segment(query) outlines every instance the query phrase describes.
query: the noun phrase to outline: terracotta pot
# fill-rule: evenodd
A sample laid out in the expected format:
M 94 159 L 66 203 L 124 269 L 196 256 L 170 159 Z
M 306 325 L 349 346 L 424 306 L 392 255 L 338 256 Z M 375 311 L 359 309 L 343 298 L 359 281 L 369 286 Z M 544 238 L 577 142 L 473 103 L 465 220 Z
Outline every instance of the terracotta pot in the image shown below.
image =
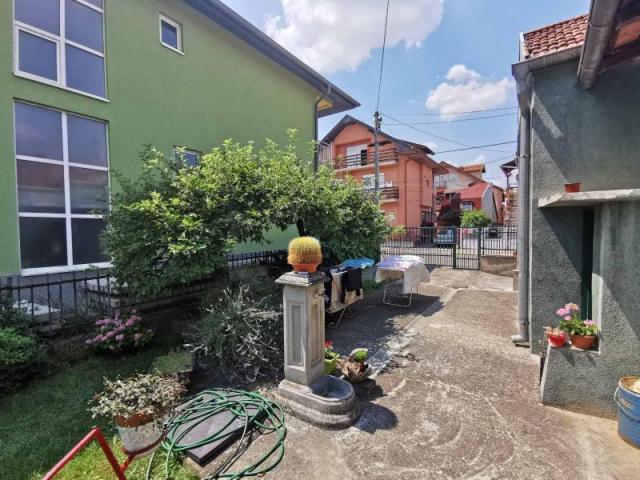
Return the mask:
M 573 347 L 578 348 L 584 350 L 588 350 L 593 349 L 597 336 L 589 336 L 571 335 L 571 342 Z
M 548 343 L 555 347 L 563 347 L 566 343 L 566 336 L 564 333 L 557 335 L 547 335 Z
M 115 416 L 115 422 L 117 426 L 127 428 L 134 428 L 148 423 L 154 420 L 155 417 L 153 415 L 146 413 L 138 413 L 131 416 L 127 417 L 121 415 Z
M 319 263 L 307 264 L 291 264 L 292 268 L 293 266 L 293 271 L 296 272 L 301 273 L 299 272 L 315 273 L 320 263 L 318 262 Z
M 566 183 L 564 186 L 565 193 L 576 193 L 581 191 L 581 185 L 580 181 L 575 183 Z

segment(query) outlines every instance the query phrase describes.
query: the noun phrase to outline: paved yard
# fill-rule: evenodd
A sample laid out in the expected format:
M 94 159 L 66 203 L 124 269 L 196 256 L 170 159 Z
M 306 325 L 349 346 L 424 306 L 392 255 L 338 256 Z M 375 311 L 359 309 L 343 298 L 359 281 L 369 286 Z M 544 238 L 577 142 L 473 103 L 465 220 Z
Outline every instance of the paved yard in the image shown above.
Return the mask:
M 631 480 L 640 478 L 640 452 L 621 441 L 616 434 L 615 421 L 580 415 L 542 406 L 538 401 L 538 360 L 525 349 L 514 347 L 508 338 L 516 329 L 516 295 L 509 291 L 510 279 L 474 272 L 461 272 L 442 269 L 434 271 L 433 286 L 444 289 L 450 286 L 443 298 L 447 303 L 434 302 L 424 315 L 417 315 L 402 334 L 391 363 L 375 380 L 358 389 L 362 412 L 360 420 L 351 429 L 335 432 L 323 431 L 288 416 L 287 450 L 281 465 L 266 477 L 288 480 L 376 479 L 563 479 Z

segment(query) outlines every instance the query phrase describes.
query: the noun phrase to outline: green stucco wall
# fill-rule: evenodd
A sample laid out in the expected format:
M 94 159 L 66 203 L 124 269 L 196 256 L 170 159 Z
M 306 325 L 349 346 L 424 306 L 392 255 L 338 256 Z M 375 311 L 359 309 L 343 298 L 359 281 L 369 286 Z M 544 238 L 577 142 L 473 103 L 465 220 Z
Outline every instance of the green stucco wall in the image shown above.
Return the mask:
M 310 86 L 182 2 L 165 0 L 105 0 L 107 79 L 108 103 L 55 87 L 16 77 L 13 73 L 13 0 L 0 0 L 0 217 L 4 224 L 0 232 L 0 274 L 19 273 L 19 262 L 13 129 L 13 101 L 19 99 L 109 121 L 110 168 L 128 175 L 136 175 L 140 164 L 138 155 L 144 144 L 154 144 L 167 153 L 177 144 L 205 152 L 229 137 L 244 142 L 252 140 L 259 145 L 267 138 L 286 143 L 288 128 L 298 128 L 300 154 L 309 155 L 314 129 L 313 109 L 318 93 Z M 159 40 L 159 12 L 183 24 L 184 56 L 162 46 Z M 274 243 L 264 249 L 284 246 L 289 235 L 277 232 Z

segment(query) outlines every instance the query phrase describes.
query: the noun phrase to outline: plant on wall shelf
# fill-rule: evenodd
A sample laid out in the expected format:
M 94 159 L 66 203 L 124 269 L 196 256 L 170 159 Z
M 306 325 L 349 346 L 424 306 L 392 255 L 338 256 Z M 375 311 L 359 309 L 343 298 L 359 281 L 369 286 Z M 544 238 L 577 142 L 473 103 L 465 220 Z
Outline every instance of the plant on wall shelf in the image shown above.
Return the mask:
M 589 319 L 582 319 L 579 306 L 574 303 L 569 303 L 555 312 L 562 319 L 558 328 L 570 336 L 572 345 L 577 348 L 585 350 L 593 349 L 598 333 L 598 328 L 595 322 Z
M 558 327 L 546 326 L 548 327 L 544 327 L 545 335 L 549 343 L 550 344 L 555 347 L 563 347 L 566 343 L 566 336 L 565 332 Z

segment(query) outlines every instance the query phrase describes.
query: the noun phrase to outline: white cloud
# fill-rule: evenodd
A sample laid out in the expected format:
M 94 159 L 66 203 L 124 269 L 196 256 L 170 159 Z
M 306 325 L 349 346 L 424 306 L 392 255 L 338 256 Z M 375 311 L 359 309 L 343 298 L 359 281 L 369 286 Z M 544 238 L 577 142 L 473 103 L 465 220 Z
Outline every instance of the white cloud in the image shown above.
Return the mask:
M 498 107 L 505 104 L 512 93 L 514 86 L 513 81 L 507 77 L 495 81 L 483 77 L 477 72 L 462 65 L 458 64 L 451 67 L 446 76 L 446 80 L 428 93 L 425 105 L 429 109 L 438 111 L 446 121 L 457 117 L 451 113 L 488 109 Z
M 283 16 L 268 16 L 265 26 L 266 33 L 302 60 L 321 72 L 330 73 L 345 69 L 357 69 L 370 55 L 373 50 L 382 47 L 386 4 L 384 0 L 282 0 Z M 388 47 L 403 44 L 409 47 L 420 46 L 421 42 L 440 25 L 443 13 L 443 0 L 394 0 L 390 7 L 387 41 Z

